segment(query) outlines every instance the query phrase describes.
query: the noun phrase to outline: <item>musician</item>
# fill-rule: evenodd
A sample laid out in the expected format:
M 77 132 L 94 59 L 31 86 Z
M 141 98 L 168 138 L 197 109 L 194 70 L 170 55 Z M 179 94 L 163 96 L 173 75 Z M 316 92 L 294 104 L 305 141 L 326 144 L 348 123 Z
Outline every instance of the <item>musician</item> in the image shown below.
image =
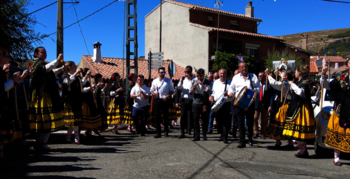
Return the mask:
M 260 88 L 260 93 L 259 91 L 256 101 L 255 99 L 255 104 L 254 125 L 254 133 L 253 138 L 257 138 L 259 134 L 259 126 L 258 128 L 259 121 L 259 117 L 261 114 L 261 125 L 260 123 L 261 128 L 260 133 L 261 135 L 261 139 L 265 139 L 265 134 L 268 123 L 268 114 L 272 111 L 274 95 L 273 94 L 273 88 L 268 83 L 267 88 L 266 85 L 266 77 L 264 72 L 259 72 L 258 77 Z M 266 90 L 265 91 L 265 86 L 266 88 Z
M 144 84 L 144 76 L 142 75 L 138 75 L 137 82 L 137 83 L 132 89 L 130 95 L 131 98 L 134 99 L 133 110 L 132 114 L 135 126 L 136 126 L 136 132 L 142 136 L 146 136 L 145 135 L 146 128 L 145 128 L 150 106 L 148 101 L 150 94 L 149 88 L 145 85 Z M 141 121 L 141 125 L 140 126 L 139 121 Z
M 5 49 L 0 47 L 0 102 L 0 132 L 1 130 L 0 137 L 0 161 L 6 160 L 6 157 L 4 155 L 4 145 L 8 143 L 12 142 L 13 137 L 12 130 L 12 126 L 11 121 L 12 123 L 13 114 L 12 110 L 13 110 L 12 105 L 9 105 L 10 102 L 8 96 L 7 97 L 7 92 L 14 87 L 14 84 L 18 82 L 20 76 L 19 72 L 14 73 L 10 79 L 7 78 L 7 73 L 9 72 L 10 64 L 9 65 L 10 57 L 8 51 Z
M 164 125 L 165 137 L 168 137 L 168 132 L 169 132 L 168 128 L 169 116 L 169 107 L 170 103 L 169 99 L 174 92 L 174 88 L 170 79 L 165 77 L 166 72 L 164 67 L 160 67 L 158 70 L 159 77 L 153 80 L 152 85 L 150 90 L 152 95 L 154 96 L 153 105 L 152 109 L 155 114 L 156 118 L 156 134 L 153 138 L 160 138 L 161 136 L 161 128 L 160 124 L 162 120 L 161 115 L 163 114 L 164 121 Z
M 197 81 L 195 82 L 190 90 L 190 93 L 193 94 L 194 99 L 193 100 L 192 109 L 194 121 L 194 133 L 195 137 L 194 137 L 193 141 L 199 141 L 200 139 L 200 130 L 199 119 L 201 115 L 202 123 L 202 130 L 203 140 L 207 140 L 206 134 L 206 130 L 209 122 L 209 116 L 210 108 L 209 95 L 211 90 L 210 87 L 211 83 L 206 79 L 204 77 L 205 73 L 204 69 L 200 68 L 197 72 Z
M 64 55 L 59 54 L 58 58 L 52 62 L 47 64 L 45 62 L 47 55 L 46 51 L 44 47 L 37 47 L 34 51 L 34 61 L 31 65 L 29 69 L 30 73 L 30 94 L 28 104 L 29 102 L 29 117 L 30 131 L 38 134 L 36 141 L 37 143 L 34 148 L 37 150 L 47 150 L 51 149 L 47 146 L 47 142 L 51 132 L 57 131 L 64 128 L 64 121 L 62 113 L 63 107 L 62 101 L 59 93 L 55 75 L 61 72 L 63 68 L 61 68 L 54 70 L 58 64 L 62 61 Z
M 85 85 L 87 80 L 91 74 L 91 70 L 87 72 L 84 78 L 79 77 L 81 71 L 77 67 L 73 61 L 69 61 L 65 63 L 68 72 L 68 76 L 65 77 L 63 81 L 63 92 L 62 96 L 64 104 L 63 114 L 65 125 L 68 128 L 67 133 L 66 140 L 68 143 L 72 143 L 71 138 L 72 133 L 74 130 L 75 138 L 74 143 L 79 144 L 80 137 L 79 136 L 79 126 L 81 126 L 82 104 L 82 96 L 81 87 Z
M 91 83 L 88 81 L 83 85 L 82 98 L 83 102 L 82 109 L 82 126 L 83 128 L 87 128 L 86 132 L 86 136 L 92 136 L 92 129 L 94 129 L 98 128 L 102 126 L 102 121 L 100 111 L 98 110 L 98 106 L 95 103 L 93 92 L 91 87 Z M 90 70 L 87 68 L 83 68 L 85 69 L 81 69 L 83 77 L 86 73 Z
M 229 87 L 231 83 L 231 81 L 226 78 L 227 76 L 227 71 L 224 69 L 220 69 L 219 72 L 219 79 L 215 80 L 213 85 L 211 97 L 210 95 L 209 100 L 211 103 L 215 103 L 217 101 L 221 100 L 223 97 L 225 100 L 225 102 L 219 110 L 215 112 L 214 113 L 216 117 L 217 125 L 218 130 L 221 135 L 218 141 L 223 141 L 226 145 L 228 142 L 228 133 L 230 129 L 231 118 L 230 109 L 231 106 L 230 101 L 233 99 L 228 96 Z
M 192 74 L 192 67 L 188 65 L 185 69 L 185 76 L 183 77 L 182 78 L 178 84 L 177 89 L 182 91 L 181 92 L 181 119 L 180 123 L 181 129 L 181 135 L 177 138 L 183 138 L 185 137 L 184 133 L 185 129 L 185 126 L 187 126 L 187 131 L 189 135 L 191 135 L 191 131 L 193 124 L 192 106 L 193 100 L 193 95 L 194 94 L 190 93 L 190 89 L 194 86 L 192 85 L 198 80 Z
M 230 132 L 234 139 L 235 138 L 237 137 L 237 130 L 239 129 L 238 127 L 238 123 L 237 116 L 235 114 L 234 97 L 231 102 L 231 106 L 232 122 L 232 131 L 230 131 Z M 241 72 L 237 69 L 236 71 L 235 69 L 234 75 L 236 75 L 240 73 Z
M 237 98 L 240 91 L 245 87 L 250 90 L 254 91 L 257 93 L 261 92 L 260 91 L 260 86 L 257 78 L 255 74 L 251 73 L 248 73 L 248 67 L 246 63 L 242 61 L 239 65 L 239 68 L 240 74 L 237 75 L 233 77 L 232 82 L 229 89 L 229 95 L 232 99 L 233 97 Z M 235 115 L 237 116 L 239 128 L 240 130 L 240 142 L 238 146 L 238 148 L 242 148 L 246 146 L 245 139 L 245 120 L 244 115 L 246 118 L 246 120 L 248 128 L 248 143 L 251 147 L 253 144 L 253 138 L 252 140 L 253 133 L 254 113 L 255 109 L 255 105 L 251 105 L 248 109 L 247 111 L 237 106 L 235 108 Z
M 120 82 L 121 81 L 121 77 L 118 73 L 114 73 L 111 75 L 111 79 L 112 83 L 110 87 L 110 99 L 111 101 L 108 107 L 108 111 L 107 122 L 110 125 L 114 125 L 113 132 L 113 133 L 118 134 L 120 133 L 117 130 L 117 125 L 118 123 L 122 123 L 124 120 L 124 113 L 125 101 L 123 93 L 125 89 Z
M 213 111 L 212 112 L 210 108 L 209 121 L 207 134 L 211 134 L 212 132 L 214 119 L 215 115 Z M 211 83 L 211 89 L 213 89 L 213 87 L 214 81 L 215 81 L 220 78 L 219 77 L 219 76 L 217 72 L 216 71 L 213 75 L 213 81 Z
M 323 84 L 323 87 L 330 91 L 331 98 L 335 101 L 334 106 L 334 110 L 330 118 L 328 123 L 325 144 L 329 145 L 330 147 L 334 148 L 334 165 L 341 166 L 340 159 L 340 152 L 350 153 L 350 122 L 349 118 L 350 114 L 349 100 L 350 88 L 349 77 L 350 61 L 349 58 L 346 62 L 348 69 L 339 76 L 331 81 L 329 80 L 326 74 L 329 68 L 323 68 L 322 73 L 322 77 L 320 83 Z

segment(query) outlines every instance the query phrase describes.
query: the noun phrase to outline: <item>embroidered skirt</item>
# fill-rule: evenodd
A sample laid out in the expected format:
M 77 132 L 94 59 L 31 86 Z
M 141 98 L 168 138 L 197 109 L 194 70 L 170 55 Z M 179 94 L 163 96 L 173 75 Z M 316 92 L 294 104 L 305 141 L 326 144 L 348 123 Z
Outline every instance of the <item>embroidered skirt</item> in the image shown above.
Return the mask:
M 89 106 L 88 103 L 84 102 L 83 101 L 82 110 L 82 121 L 81 119 L 82 125 L 80 125 L 84 128 L 93 129 L 98 128 L 102 126 L 102 120 L 100 114 L 96 111 L 95 112 L 91 111 Z M 97 109 L 95 107 L 95 110 L 97 110 Z
M 308 105 L 304 104 L 301 108 L 299 113 L 296 118 L 292 121 L 286 121 L 283 132 L 283 137 L 287 139 L 301 141 L 313 141 L 315 138 L 315 125 L 314 116 L 310 115 L 313 114 L 309 112 L 314 109 Z
M 62 113 L 62 111 L 57 111 L 52 108 L 52 102 L 50 96 L 46 94 L 48 93 L 43 92 L 42 97 L 39 99 L 35 99 L 36 93 L 35 89 L 32 93 L 32 99 L 30 99 L 29 104 L 29 128 L 31 132 L 44 133 L 52 132 L 57 131 L 63 129 L 65 125 Z
M 82 118 L 81 111 L 77 110 L 73 110 L 69 102 L 65 102 L 64 105 L 63 115 L 65 126 L 66 127 L 70 128 L 73 127 L 81 126 L 82 122 L 81 116 Z
M 325 143 L 326 144 L 337 150 L 340 150 L 341 152 L 350 153 L 350 128 L 344 128 L 339 125 L 339 119 L 335 113 L 335 111 L 334 111 L 329 120 L 327 128 Z
M 124 113 L 124 123 L 129 125 L 133 125 L 132 111 L 132 107 L 134 106 L 129 106 L 128 102 L 127 104 L 126 102 Z
M 283 130 L 285 125 L 286 113 L 286 112 L 288 108 L 288 104 L 284 104 L 284 105 L 280 107 L 278 112 L 276 114 L 272 119 L 266 131 L 266 137 L 268 137 L 277 140 L 286 140 L 282 137 L 283 133 Z
M 113 100 L 112 100 L 109 105 L 108 107 L 107 120 L 107 124 L 115 125 L 124 121 L 124 106 L 119 104 Z

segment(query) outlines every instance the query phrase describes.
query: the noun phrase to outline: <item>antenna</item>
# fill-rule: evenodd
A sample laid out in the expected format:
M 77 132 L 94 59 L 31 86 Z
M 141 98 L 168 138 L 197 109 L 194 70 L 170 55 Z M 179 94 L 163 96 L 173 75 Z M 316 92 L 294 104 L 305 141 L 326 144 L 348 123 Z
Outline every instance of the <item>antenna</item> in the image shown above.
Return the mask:
M 220 9 L 223 5 L 223 0 L 215 0 L 214 7 L 215 8 L 219 8 Z

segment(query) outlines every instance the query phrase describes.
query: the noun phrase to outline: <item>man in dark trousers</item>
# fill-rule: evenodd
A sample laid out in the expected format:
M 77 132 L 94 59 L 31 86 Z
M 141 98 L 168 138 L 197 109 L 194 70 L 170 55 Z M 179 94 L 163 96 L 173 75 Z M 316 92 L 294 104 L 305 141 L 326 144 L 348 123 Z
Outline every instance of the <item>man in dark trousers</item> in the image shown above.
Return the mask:
M 185 137 L 184 133 L 186 125 L 187 127 L 187 131 L 190 136 L 193 123 L 192 107 L 193 99 L 193 95 L 190 91 L 194 84 L 197 80 L 192 74 L 192 67 L 188 65 L 185 69 L 185 75 L 180 81 L 177 87 L 178 90 L 181 91 L 181 105 L 180 103 L 181 111 L 181 119 L 180 124 L 181 128 L 181 132 L 180 136 L 178 136 L 179 139 Z
M 164 125 L 165 137 L 168 137 L 168 133 L 169 131 L 168 127 L 169 117 L 169 111 L 171 100 L 170 101 L 171 96 L 174 92 L 174 88 L 171 79 L 165 77 L 166 72 L 164 67 L 160 67 L 158 70 L 159 77 L 153 80 L 152 85 L 150 91 L 153 96 L 154 96 L 153 105 L 153 109 L 152 109 L 155 114 L 156 118 L 156 134 L 153 138 L 160 138 L 161 136 L 161 128 L 160 123 L 162 122 L 162 118 L 161 115 L 163 114 L 164 121 Z
M 202 130 L 203 140 L 207 140 L 206 134 L 209 121 L 210 105 L 209 98 L 211 82 L 204 78 L 205 73 L 204 69 L 200 68 L 197 72 L 197 80 L 192 87 L 190 91 L 190 93 L 194 94 L 193 104 L 192 107 L 194 122 L 194 133 L 195 137 L 194 137 L 193 141 L 199 141 L 200 139 L 200 130 L 199 119 L 201 115 L 202 123 Z
M 261 128 L 260 132 L 261 136 L 261 139 L 265 139 L 265 133 L 267 128 L 268 122 L 268 113 L 272 112 L 273 102 L 273 88 L 268 84 L 266 89 L 265 91 L 266 81 L 266 77 L 264 72 L 260 72 L 258 76 L 259 83 L 260 87 L 260 91 L 257 95 L 257 97 L 255 101 L 255 105 L 254 124 L 254 133 L 253 138 L 257 138 L 259 134 L 259 117 L 261 114 L 261 125 L 260 123 Z
M 229 89 L 229 95 L 232 99 L 233 97 L 237 98 L 239 93 L 243 88 L 247 87 L 247 89 L 249 89 L 258 93 L 260 92 L 260 88 L 258 79 L 255 74 L 251 73 L 248 73 L 248 67 L 246 63 L 242 61 L 239 65 L 239 68 L 240 74 L 234 76 L 232 80 L 232 82 Z M 246 117 L 248 129 L 248 142 L 251 147 L 253 144 L 252 135 L 253 137 L 253 128 L 254 118 L 255 106 L 253 103 L 246 111 L 240 107 L 236 106 L 235 109 L 235 115 L 237 116 L 239 128 L 240 130 L 240 142 L 237 148 L 241 148 L 246 147 L 245 138 L 245 117 Z

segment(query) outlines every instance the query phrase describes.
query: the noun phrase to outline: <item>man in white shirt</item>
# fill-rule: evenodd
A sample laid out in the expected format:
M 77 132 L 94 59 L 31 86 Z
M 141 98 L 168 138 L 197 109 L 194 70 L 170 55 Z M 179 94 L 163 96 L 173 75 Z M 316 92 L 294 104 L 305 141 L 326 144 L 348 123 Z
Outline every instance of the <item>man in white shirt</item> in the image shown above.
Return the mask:
M 178 84 L 177 88 L 181 93 L 180 105 L 181 111 L 181 119 L 180 123 L 181 129 L 181 134 L 178 138 L 183 138 L 185 137 L 184 133 L 186 125 L 187 127 L 187 131 L 189 135 L 191 135 L 191 131 L 193 124 L 192 106 L 193 100 L 193 94 L 189 92 L 193 85 L 197 80 L 192 74 L 192 68 L 191 66 L 187 66 L 184 71 L 185 75 L 180 81 Z
M 171 79 L 165 77 L 166 72 L 164 67 L 160 67 L 158 70 L 159 77 L 153 80 L 150 91 L 153 97 L 154 97 L 153 101 L 153 105 L 152 109 L 155 114 L 156 118 L 156 134 L 153 138 L 160 138 L 161 136 L 161 128 L 160 124 L 162 121 L 161 115 L 163 114 L 164 121 L 164 125 L 165 137 L 168 137 L 168 133 L 169 131 L 168 127 L 169 119 L 169 109 L 171 101 L 170 100 L 171 95 L 174 93 L 174 88 Z
M 232 99 L 234 97 L 236 98 L 241 90 L 245 87 L 258 93 L 260 92 L 260 88 L 258 79 L 255 74 L 251 73 L 248 73 L 248 67 L 246 63 L 242 61 L 239 65 L 239 70 L 241 73 L 234 76 L 232 80 L 232 82 L 229 88 L 229 95 Z M 253 139 L 252 141 L 253 133 L 254 114 L 255 112 L 255 104 L 251 105 L 247 111 L 237 106 L 235 106 L 235 115 L 237 116 L 240 133 L 240 142 L 237 148 L 241 148 L 245 147 L 245 117 L 246 117 L 248 129 L 248 142 L 251 147 L 253 144 Z
M 230 80 L 226 79 L 227 75 L 227 71 L 224 69 L 220 69 L 219 72 L 219 79 L 215 81 L 214 82 L 211 95 L 208 100 L 212 103 L 222 99 L 221 98 L 222 96 L 225 100 L 225 102 L 223 105 L 218 111 L 214 112 L 216 117 L 217 125 L 218 132 L 222 134 L 221 135 L 219 141 L 222 141 L 227 144 L 228 133 L 230 129 L 231 118 L 230 109 L 231 105 L 230 101 L 233 99 L 228 96 L 228 92 L 229 86 L 231 82 Z
M 148 101 L 150 93 L 149 88 L 145 85 L 144 84 L 144 76 L 142 75 L 138 75 L 137 82 L 137 84 L 131 89 L 130 96 L 134 101 L 132 113 L 133 120 L 136 127 L 136 132 L 141 134 L 141 136 L 145 136 L 145 128 L 147 117 L 149 110 L 149 103 Z M 141 121 L 141 125 L 139 125 L 139 120 Z

